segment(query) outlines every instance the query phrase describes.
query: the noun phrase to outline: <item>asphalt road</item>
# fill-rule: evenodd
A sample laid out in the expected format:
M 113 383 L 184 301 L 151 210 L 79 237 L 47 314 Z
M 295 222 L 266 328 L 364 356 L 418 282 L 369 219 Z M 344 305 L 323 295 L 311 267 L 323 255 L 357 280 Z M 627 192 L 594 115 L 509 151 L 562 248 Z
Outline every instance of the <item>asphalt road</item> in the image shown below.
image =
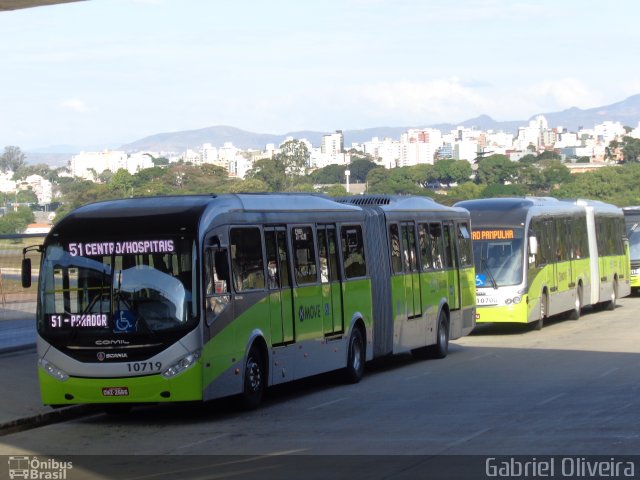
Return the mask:
M 579 321 L 557 320 L 548 322 L 542 331 L 504 326 L 479 328 L 474 334 L 452 343 L 449 356 L 442 360 L 417 360 L 406 354 L 368 365 L 366 377 L 357 385 L 342 385 L 335 375 L 326 375 L 271 390 L 266 402 L 258 411 L 240 412 L 231 399 L 206 404 L 142 407 L 121 418 L 98 414 L 0 437 L 0 455 L 245 455 L 263 458 L 285 455 L 414 455 L 418 456 L 463 455 L 634 455 L 640 451 L 640 298 L 621 298 L 615 311 L 586 311 Z M 33 353 L 24 353 L 24 362 L 33 362 Z

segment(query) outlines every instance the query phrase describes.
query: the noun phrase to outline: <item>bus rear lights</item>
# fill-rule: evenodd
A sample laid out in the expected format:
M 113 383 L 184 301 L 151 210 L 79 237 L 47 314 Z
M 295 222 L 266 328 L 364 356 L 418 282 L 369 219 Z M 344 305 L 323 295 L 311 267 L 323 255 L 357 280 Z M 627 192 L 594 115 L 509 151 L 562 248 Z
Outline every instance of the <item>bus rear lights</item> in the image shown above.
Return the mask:
M 46 372 L 54 378 L 60 381 L 66 381 L 69 377 L 69 375 L 46 360 L 41 358 L 39 361 L 39 364 L 43 369 Z
M 517 296 L 513 298 L 508 298 L 505 300 L 505 304 L 507 305 L 511 305 L 512 304 L 516 305 L 520 303 L 523 297 Z
M 188 369 L 195 364 L 200 356 L 200 352 L 194 352 L 179 360 L 178 362 L 171 366 L 166 369 L 162 374 L 165 378 L 171 378 Z

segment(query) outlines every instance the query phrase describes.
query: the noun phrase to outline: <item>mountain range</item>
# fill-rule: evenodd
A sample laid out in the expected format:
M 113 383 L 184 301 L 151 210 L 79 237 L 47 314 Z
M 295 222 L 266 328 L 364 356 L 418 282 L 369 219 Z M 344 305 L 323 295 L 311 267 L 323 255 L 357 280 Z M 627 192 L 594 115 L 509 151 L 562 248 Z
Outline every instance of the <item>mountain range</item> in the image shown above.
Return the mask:
M 596 124 L 607 120 L 618 121 L 624 125 L 636 127 L 640 121 L 640 94 L 610 105 L 587 109 L 574 107 L 558 112 L 542 113 L 534 115 L 529 120 L 505 121 L 497 121 L 486 115 L 483 115 L 454 124 L 447 123 L 396 127 L 379 127 L 356 130 L 343 130 L 345 147 L 355 143 L 364 143 L 374 137 L 382 138 L 387 137 L 397 139 L 410 128 L 435 128 L 447 133 L 458 126 L 471 127 L 485 131 L 490 130 L 516 133 L 519 127 L 528 125 L 528 121 L 539 115 L 544 115 L 550 126 L 562 126 L 571 131 L 577 131 L 581 128 L 591 128 Z M 220 148 L 225 142 L 232 142 L 234 146 L 243 149 L 263 149 L 269 142 L 278 145 L 288 137 L 299 139 L 306 138 L 315 146 L 320 145 L 322 136 L 334 132 L 300 131 L 289 132 L 282 134 L 265 134 L 245 131 L 231 126 L 214 126 L 195 130 L 163 133 L 152 135 L 119 147 L 127 151 L 175 151 L 179 152 L 207 143 Z
M 640 121 L 640 93 L 610 105 L 586 109 L 574 107 L 558 112 L 539 113 L 526 120 L 497 121 L 486 115 L 483 115 L 454 124 L 447 123 L 394 127 L 379 127 L 356 130 L 343 130 L 344 143 L 347 148 L 353 143 L 364 143 L 374 137 L 399 139 L 400 135 L 410 128 L 435 128 L 447 133 L 459 126 L 484 130 L 503 131 L 516 134 L 519 127 L 528 125 L 529 121 L 539 115 L 544 115 L 551 127 L 562 126 L 571 131 L 578 131 L 581 127 L 590 128 L 604 121 L 617 121 L 626 126 L 636 127 Z M 109 148 L 128 151 L 182 152 L 209 143 L 216 147 L 221 147 L 226 142 L 231 142 L 235 147 L 243 149 L 263 149 L 268 144 L 272 143 L 278 145 L 289 137 L 299 139 L 306 138 L 315 146 L 319 146 L 323 135 L 334 132 L 302 131 L 294 131 L 281 134 L 270 134 L 250 132 L 230 126 L 212 126 L 200 129 L 155 134 L 124 145 L 109 145 Z M 47 149 L 41 149 L 37 152 L 27 152 L 27 157 L 40 156 L 46 154 L 63 153 L 58 146 Z M 71 146 L 65 146 L 64 152 L 69 153 L 92 150 L 86 147 L 75 149 Z

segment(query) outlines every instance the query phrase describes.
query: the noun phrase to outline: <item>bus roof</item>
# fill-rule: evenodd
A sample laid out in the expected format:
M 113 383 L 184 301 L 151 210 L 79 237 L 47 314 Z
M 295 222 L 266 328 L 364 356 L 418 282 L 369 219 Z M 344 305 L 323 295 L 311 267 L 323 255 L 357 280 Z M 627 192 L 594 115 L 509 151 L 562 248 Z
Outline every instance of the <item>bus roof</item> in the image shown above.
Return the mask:
M 311 210 L 324 211 L 361 211 L 357 206 L 341 204 L 326 196 L 308 193 L 264 193 L 260 194 L 242 193 L 243 194 L 203 195 L 185 195 L 142 197 L 95 202 L 79 207 L 68 214 L 52 228 L 50 235 L 57 236 L 63 233 L 67 235 L 83 236 L 108 232 L 112 233 L 140 230 L 140 222 L 144 222 L 144 227 L 151 231 L 160 231 L 170 229 L 183 232 L 195 232 L 200 220 L 207 211 L 220 213 L 234 211 L 263 212 L 303 212 Z
M 612 204 L 597 200 L 582 199 L 562 199 L 561 201 L 577 205 L 591 208 L 596 214 L 610 214 L 618 216 L 621 215 L 622 212 L 620 208 Z
M 389 212 L 398 211 L 456 211 L 467 214 L 463 209 L 445 206 L 426 196 L 402 195 L 382 195 L 358 195 L 343 197 L 336 197 L 337 202 L 344 203 L 366 207 L 369 206 L 378 206 L 383 210 Z
M 472 220 L 472 227 L 476 227 L 481 225 L 494 226 L 500 225 L 523 226 L 528 216 L 547 214 L 552 215 L 557 214 L 578 213 L 584 210 L 580 207 L 563 202 L 551 197 L 507 197 L 505 198 L 495 198 L 468 200 L 456 203 L 455 206 L 464 208 L 470 211 Z

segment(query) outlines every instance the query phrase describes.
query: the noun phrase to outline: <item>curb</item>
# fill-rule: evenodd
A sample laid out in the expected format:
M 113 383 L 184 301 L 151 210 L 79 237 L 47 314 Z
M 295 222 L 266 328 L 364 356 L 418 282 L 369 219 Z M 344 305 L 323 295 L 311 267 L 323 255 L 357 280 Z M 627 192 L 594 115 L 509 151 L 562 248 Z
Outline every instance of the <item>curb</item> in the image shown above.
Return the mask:
M 64 407 L 54 411 L 14 420 L 0 424 L 0 437 L 11 434 L 39 427 L 83 417 L 98 413 L 94 406 L 86 405 Z
M 26 344 L 21 344 L 5 346 L 0 346 L 0 355 L 6 353 L 12 353 L 25 350 L 34 349 L 35 351 L 36 345 L 35 343 L 28 343 Z

